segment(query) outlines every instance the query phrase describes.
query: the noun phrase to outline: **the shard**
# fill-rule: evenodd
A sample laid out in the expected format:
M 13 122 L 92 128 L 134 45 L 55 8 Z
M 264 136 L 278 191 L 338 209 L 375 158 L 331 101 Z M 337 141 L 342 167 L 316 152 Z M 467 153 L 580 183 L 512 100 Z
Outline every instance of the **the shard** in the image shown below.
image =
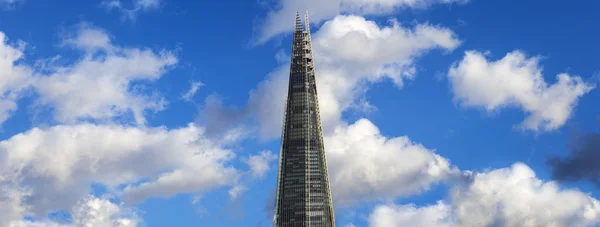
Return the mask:
M 275 227 L 334 227 L 334 215 L 330 189 L 322 134 L 316 84 L 309 23 L 307 13 L 304 27 L 297 12 L 294 30 L 289 83 L 285 110 L 279 166 L 274 224 Z

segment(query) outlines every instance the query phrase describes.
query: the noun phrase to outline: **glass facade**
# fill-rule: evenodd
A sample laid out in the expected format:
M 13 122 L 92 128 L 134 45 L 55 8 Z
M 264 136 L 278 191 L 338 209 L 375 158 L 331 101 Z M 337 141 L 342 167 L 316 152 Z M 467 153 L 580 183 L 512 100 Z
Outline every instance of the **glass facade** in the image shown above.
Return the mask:
M 306 31 L 297 13 L 293 39 L 289 84 L 284 121 L 277 187 L 277 196 L 274 226 L 279 227 L 302 227 L 306 226 L 323 227 L 334 227 L 334 217 L 325 156 L 319 110 L 313 60 L 308 14 L 305 20 Z

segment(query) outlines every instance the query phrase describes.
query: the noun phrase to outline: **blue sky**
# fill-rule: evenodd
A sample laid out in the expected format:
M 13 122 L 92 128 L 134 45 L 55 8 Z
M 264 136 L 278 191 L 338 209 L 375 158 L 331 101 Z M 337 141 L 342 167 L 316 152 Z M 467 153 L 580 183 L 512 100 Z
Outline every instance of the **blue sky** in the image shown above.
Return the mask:
M 600 209 L 598 175 L 600 119 L 599 67 L 595 53 L 600 52 L 600 31 L 593 24 L 600 19 L 600 2 L 586 1 L 566 5 L 564 1 L 434 0 L 339 0 L 183 1 L 149 0 L 76 1 L 0 0 L 0 168 L 0 226 L 271 226 L 274 197 L 294 14 L 309 11 L 319 94 L 337 226 L 600 226 Z

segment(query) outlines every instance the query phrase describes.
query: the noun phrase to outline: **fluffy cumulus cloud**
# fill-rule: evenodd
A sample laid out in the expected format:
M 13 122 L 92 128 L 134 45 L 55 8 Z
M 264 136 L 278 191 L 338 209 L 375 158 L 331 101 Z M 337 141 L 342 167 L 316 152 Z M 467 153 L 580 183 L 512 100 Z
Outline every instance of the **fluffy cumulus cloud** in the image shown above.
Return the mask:
M 453 32 L 446 28 L 425 24 L 420 24 L 413 27 L 405 27 L 393 20 L 389 26 L 380 26 L 374 22 L 358 16 L 339 16 L 327 22 L 315 33 L 312 41 L 315 59 L 321 116 L 326 133 L 330 131 L 340 124 L 342 112 L 352 107 L 364 107 L 361 102 L 357 102 L 367 89 L 367 84 L 389 79 L 399 87 L 403 86 L 404 79 L 414 79 L 416 72 L 415 59 L 427 52 L 436 49 L 450 51 L 457 47 L 460 43 Z M 249 108 L 251 112 L 258 116 L 261 127 L 260 135 L 266 138 L 279 135 L 281 131 L 289 71 L 289 66 L 282 66 L 269 75 L 257 88 L 250 93 Z
M 139 225 L 140 221 L 136 214 L 131 210 L 114 203 L 107 199 L 98 198 L 91 196 L 87 196 L 76 205 L 72 211 L 72 223 L 59 223 L 55 221 L 45 220 L 38 220 L 34 221 L 28 220 L 23 220 L 13 221 L 6 226 L 11 227 L 75 227 L 73 226 L 82 227 L 134 227 Z
M 448 73 L 455 100 L 466 107 L 482 107 L 489 111 L 493 111 L 505 107 L 518 107 L 530 115 L 519 125 L 524 129 L 538 131 L 549 131 L 554 130 L 564 125 L 571 115 L 580 97 L 592 90 L 594 86 L 585 82 L 579 77 L 566 74 L 560 74 L 556 76 L 556 82 L 551 85 L 547 84 L 542 76 L 542 70 L 540 66 L 538 57 L 527 58 L 522 52 L 516 51 L 509 53 L 502 59 L 495 61 L 488 60 L 485 55 L 476 51 L 467 51 L 463 59 L 451 67 Z
M 139 221 L 138 219 L 132 211 L 125 209 L 114 203 L 108 200 L 91 197 L 85 199 L 77 205 L 73 211 L 74 226 L 121 227 L 134 227 L 138 225 Z
M 486 226 L 497 224 L 504 226 L 587 226 L 600 222 L 600 202 L 586 194 L 576 190 L 562 189 L 554 182 L 544 182 L 536 177 L 534 171 L 524 164 L 518 163 L 509 168 L 499 169 L 484 173 L 475 174 L 472 183 L 465 187 L 454 190 L 452 197 L 453 207 L 458 223 L 467 226 Z
M 418 208 L 413 205 L 383 205 L 376 207 L 374 211 L 368 217 L 369 226 L 376 227 L 414 226 L 423 227 L 429 226 L 430 227 L 448 227 L 452 226 L 449 219 L 451 215 L 450 207 L 442 202 L 438 202 L 438 204 L 426 207 Z
M 450 178 L 459 172 L 450 166 L 449 161 L 419 144 L 413 143 L 408 137 L 387 138 L 381 135 L 377 127 L 365 118 L 351 125 L 338 127 L 332 135 L 325 137 L 326 151 L 329 173 L 329 178 L 335 203 L 341 205 L 346 205 L 361 201 L 378 200 L 391 200 L 399 196 L 405 196 L 418 193 L 428 189 L 431 185 Z
M 111 193 L 119 195 L 128 202 L 134 204 L 149 197 L 167 197 L 178 193 L 195 192 L 201 193 L 211 189 L 236 184 L 238 171 L 226 163 L 236 156 L 229 150 L 224 150 L 217 144 L 203 137 L 203 129 L 191 124 L 183 128 L 168 130 L 164 128 L 142 128 L 108 125 L 79 124 L 71 126 L 57 126 L 49 128 L 35 128 L 4 141 L 0 143 L 0 190 L 5 191 L 0 198 L 1 209 L 9 209 L 8 216 L 2 214 L 3 218 L 17 218 L 31 214 L 42 218 L 49 212 L 57 210 L 68 210 L 89 192 L 91 182 L 106 185 Z M 125 186 L 124 190 L 117 189 Z
M 535 173 L 524 164 L 518 163 L 510 167 L 471 175 L 470 181 L 463 185 L 459 185 L 454 188 L 449 202 L 440 202 L 436 205 L 420 208 L 414 208 L 410 206 L 394 206 L 384 205 L 377 208 L 371 215 L 370 226 L 404 226 L 413 223 L 435 223 L 439 225 L 424 225 L 428 226 L 505 226 L 509 227 L 526 226 L 593 226 L 600 223 L 600 202 L 586 194 L 576 190 L 562 189 L 554 182 L 544 182 L 536 177 Z M 401 218 L 397 216 L 398 211 L 409 210 L 410 218 Z
M 177 63 L 178 59 L 169 51 L 155 51 L 145 48 L 131 48 L 115 45 L 106 31 L 84 23 L 79 25 L 72 33 L 66 33 L 60 47 L 70 48 L 82 56 L 68 65 L 60 56 L 38 61 L 30 66 L 24 59 L 23 51 L 26 46 L 23 42 L 7 40 L 0 32 L 0 121 L 5 121 L 17 107 L 16 102 L 21 97 L 34 93 L 35 107 L 50 107 L 55 120 L 63 125 L 31 129 L 0 142 L 0 226 L 136 226 L 139 221 L 122 216 L 123 208 L 103 199 L 91 198 L 81 202 L 91 191 L 91 182 L 106 186 L 109 194 L 132 205 L 151 197 L 167 197 L 180 193 L 202 193 L 215 188 L 231 186 L 233 194 L 240 194 L 246 189 L 238 183 L 240 172 L 228 164 L 236 155 L 230 150 L 222 148 L 227 141 L 233 141 L 240 137 L 240 132 L 235 130 L 223 132 L 223 140 L 214 140 L 207 137 L 204 128 L 194 124 L 174 129 L 159 127 L 154 128 L 145 126 L 145 113 L 161 110 L 167 102 L 162 97 L 144 86 L 162 77 L 169 68 Z M 44 219 L 48 213 L 55 211 L 70 211 L 74 223 L 57 223 Z M 266 171 L 260 159 L 252 162 L 258 175 Z M 131 116 L 136 124 L 127 126 L 115 124 L 115 120 L 129 121 Z M 193 83 L 191 97 L 201 84 Z M 27 216 L 35 216 L 37 221 L 23 220 Z M 272 161 L 271 155 L 263 157 Z
M 73 47 L 84 52 L 84 56 L 72 65 L 65 66 L 51 64 L 47 70 L 49 75 L 40 76 L 36 78 L 35 87 L 40 96 L 38 104 L 52 106 L 56 120 L 67 123 L 73 123 L 81 119 L 94 119 L 107 120 L 130 113 L 134 115 L 135 121 L 139 124 L 145 124 L 145 119 L 144 115 L 147 110 L 157 111 L 162 109 L 167 102 L 158 95 L 151 95 L 142 85 L 136 86 L 136 82 L 151 82 L 156 80 L 164 74 L 168 67 L 177 63 L 177 58 L 171 53 L 167 51 L 162 51 L 158 53 L 148 49 L 130 48 L 124 48 L 112 44 L 110 37 L 105 31 L 82 23 L 73 35 L 64 40 L 64 45 Z
M 17 41 L 11 43 L 5 35 L 4 33 L 0 32 L 0 124 L 7 120 L 17 108 L 16 100 L 20 98 L 23 92 L 32 83 L 32 70 L 26 65 L 19 62 L 24 59 L 23 50 L 25 47 L 25 43 Z
M 275 36 L 291 31 L 293 29 L 294 19 L 292 15 L 299 11 L 303 12 L 310 9 L 310 18 L 312 23 L 318 23 L 332 18 L 342 13 L 348 13 L 362 15 L 384 15 L 392 13 L 395 9 L 402 8 L 424 8 L 433 4 L 439 4 L 464 3 L 469 0 L 373 0 L 369 1 L 361 0 L 331 0 L 327 1 L 315 0 L 276 0 L 276 5 L 258 25 L 255 29 L 257 34 L 254 42 L 259 44 L 266 42 Z
M 138 124 L 145 124 L 145 114 L 149 111 L 158 111 L 163 109 L 167 102 L 161 97 L 137 82 L 151 82 L 160 78 L 170 67 L 177 63 L 178 59 L 170 52 L 165 50 L 157 52 L 144 48 L 132 48 L 120 47 L 113 44 L 108 33 L 103 30 L 84 23 L 78 26 L 75 32 L 66 36 L 62 43 L 65 48 L 71 47 L 84 55 L 72 64 L 65 65 L 59 64 L 60 56 L 47 60 L 43 60 L 32 66 L 23 62 L 23 49 L 27 46 L 22 42 L 9 43 L 4 34 L 0 32 L 0 124 L 8 119 L 17 108 L 16 102 L 29 89 L 38 94 L 35 105 L 42 107 L 49 107 L 53 110 L 55 121 L 72 124 L 82 120 L 90 119 L 104 121 L 109 121 L 117 117 L 132 116 Z
M 141 12 L 146 12 L 158 9 L 161 5 L 161 0 L 139 0 L 125 1 L 126 3 L 123 3 L 123 1 L 117 0 L 106 0 L 101 3 L 101 5 L 109 10 L 113 10 L 114 9 L 120 11 L 122 14 L 122 19 L 127 20 L 136 21 L 137 15 Z M 131 2 L 130 4 L 127 3 Z M 132 6 L 125 6 L 130 5 Z

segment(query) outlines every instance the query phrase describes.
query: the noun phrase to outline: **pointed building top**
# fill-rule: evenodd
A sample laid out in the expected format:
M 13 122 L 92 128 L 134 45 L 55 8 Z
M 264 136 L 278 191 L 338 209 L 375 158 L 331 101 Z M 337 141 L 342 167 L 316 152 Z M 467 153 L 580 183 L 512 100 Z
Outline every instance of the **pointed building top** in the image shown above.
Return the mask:
M 296 15 L 295 26 L 295 31 L 303 31 L 304 29 L 302 25 L 302 24 L 299 13 L 297 11 Z
M 305 16 L 305 28 L 308 33 L 310 33 L 310 29 L 309 16 L 308 11 L 307 9 Z

